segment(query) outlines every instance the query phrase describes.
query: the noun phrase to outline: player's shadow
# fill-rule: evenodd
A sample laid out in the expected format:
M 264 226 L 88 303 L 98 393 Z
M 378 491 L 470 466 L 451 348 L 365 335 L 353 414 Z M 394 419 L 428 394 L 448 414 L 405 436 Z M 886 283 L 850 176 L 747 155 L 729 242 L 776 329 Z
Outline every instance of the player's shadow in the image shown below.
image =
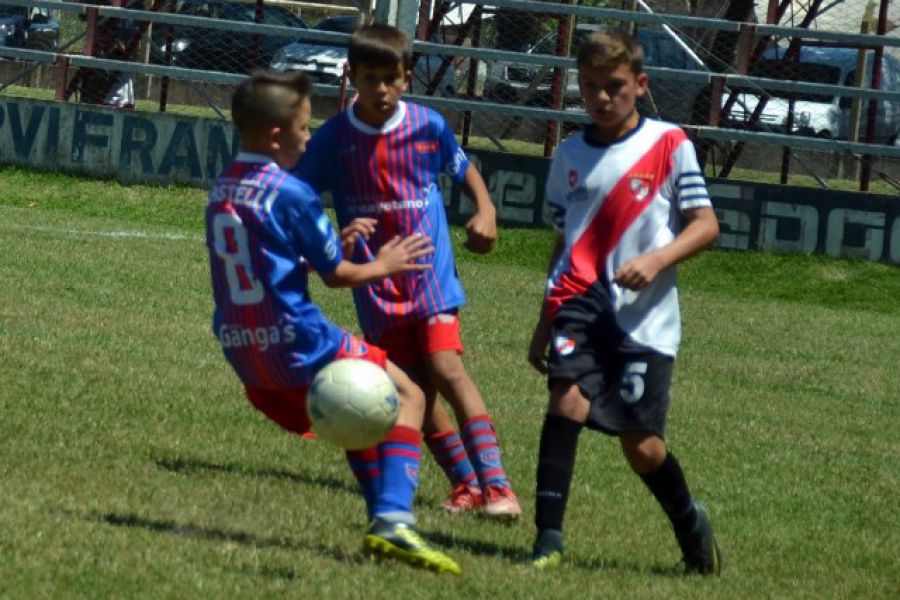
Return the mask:
M 211 473 L 223 473 L 242 476 L 279 479 L 297 483 L 317 486 L 358 495 L 358 489 L 354 482 L 321 475 L 312 475 L 279 469 L 259 468 L 232 463 L 219 464 L 188 458 L 154 457 L 154 462 L 158 468 L 180 474 Z
M 363 560 L 361 556 L 349 553 L 339 548 L 301 542 L 295 539 L 283 537 L 270 537 L 258 536 L 247 532 L 216 527 L 208 527 L 190 523 L 181 523 L 171 520 L 155 519 L 130 513 L 105 512 L 107 513 L 91 512 L 83 517 L 90 521 L 116 527 L 147 530 L 156 533 L 215 542 L 233 543 L 260 549 L 279 549 L 288 551 L 313 553 L 319 556 L 330 556 L 335 560 L 346 563 L 359 563 Z
M 500 557 L 527 570 L 531 570 L 530 563 L 531 552 L 525 548 L 514 546 L 505 546 L 470 538 L 466 538 L 455 535 L 449 535 L 435 531 L 423 531 L 422 536 L 448 550 L 458 549 L 476 555 L 495 557 Z M 564 565 L 585 571 L 597 572 L 608 571 L 625 571 L 648 575 L 670 577 L 681 575 L 684 565 L 676 565 L 668 567 L 656 565 L 650 567 L 633 562 L 624 562 L 613 559 L 605 559 L 595 558 L 587 559 L 567 554 L 564 559 Z

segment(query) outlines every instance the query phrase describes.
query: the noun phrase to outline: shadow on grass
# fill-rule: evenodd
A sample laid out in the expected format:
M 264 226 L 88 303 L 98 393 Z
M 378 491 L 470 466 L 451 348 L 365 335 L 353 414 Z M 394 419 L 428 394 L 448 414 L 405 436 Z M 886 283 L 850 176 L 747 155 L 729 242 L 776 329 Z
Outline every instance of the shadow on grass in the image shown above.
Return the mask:
M 534 572 L 530 565 L 531 553 L 529 549 L 510 545 L 504 545 L 432 531 L 422 532 L 423 537 L 447 550 L 457 549 L 475 555 L 499 557 L 517 565 L 530 572 Z M 666 577 L 675 577 L 683 574 L 683 565 L 677 564 L 670 566 L 655 565 L 651 566 L 634 562 L 624 562 L 612 559 L 578 557 L 568 553 L 563 560 L 564 568 L 574 568 L 579 570 L 595 572 L 610 571 L 623 571 L 641 574 Z
M 299 473 L 278 469 L 263 469 L 232 463 L 220 464 L 187 458 L 153 457 L 154 462 L 158 468 L 181 474 L 206 473 L 222 473 L 255 477 L 280 479 L 302 484 L 312 485 L 350 493 L 358 495 L 358 489 L 354 483 L 347 481 L 325 476 Z
M 285 537 L 263 537 L 242 531 L 202 526 L 191 523 L 179 523 L 175 521 L 155 519 L 134 514 L 109 512 L 105 513 L 92 512 L 84 515 L 85 520 L 117 527 L 140 529 L 181 537 L 217 542 L 228 542 L 261 549 L 274 548 L 289 551 L 314 553 L 321 556 L 330 556 L 336 561 L 359 564 L 364 558 L 354 553 L 349 553 L 341 549 L 317 544 L 311 544 Z

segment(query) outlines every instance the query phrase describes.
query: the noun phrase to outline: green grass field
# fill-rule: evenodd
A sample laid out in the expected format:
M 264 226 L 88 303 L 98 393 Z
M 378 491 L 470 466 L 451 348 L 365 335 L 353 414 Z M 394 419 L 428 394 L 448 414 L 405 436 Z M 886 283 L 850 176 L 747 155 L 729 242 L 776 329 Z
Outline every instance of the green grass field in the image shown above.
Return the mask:
M 364 559 L 359 551 L 364 523 L 362 504 L 340 452 L 321 442 L 305 442 L 283 433 L 250 408 L 209 331 L 211 303 L 202 230 L 203 191 L 182 188 L 121 187 L 113 183 L 0 168 L 0 315 L 0 598 L 543 598 L 606 597 L 641 598 L 896 598 L 900 593 L 900 437 L 900 306 L 900 273 L 895 266 L 809 257 L 710 252 L 681 267 L 685 337 L 676 374 L 668 434 L 695 493 L 710 505 L 727 564 L 721 580 L 680 577 L 677 548 L 661 511 L 623 461 L 613 440 L 587 432 L 582 437 L 569 513 L 566 565 L 555 573 L 534 573 L 518 564 L 530 553 L 537 440 L 545 402 L 543 382 L 523 361 L 537 309 L 551 234 L 538 230 L 503 230 L 497 253 L 479 258 L 458 249 L 459 269 L 471 301 L 462 318 L 466 362 L 489 402 L 502 437 L 506 463 L 527 510 L 521 523 L 506 527 L 471 516 L 449 517 L 435 509 L 447 489 L 435 464 L 426 459 L 417 504 L 421 530 L 461 562 L 464 577 L 440 576 Z M 353 327 L 349 294 L 314 285 L 314 294 L 337 322 Z

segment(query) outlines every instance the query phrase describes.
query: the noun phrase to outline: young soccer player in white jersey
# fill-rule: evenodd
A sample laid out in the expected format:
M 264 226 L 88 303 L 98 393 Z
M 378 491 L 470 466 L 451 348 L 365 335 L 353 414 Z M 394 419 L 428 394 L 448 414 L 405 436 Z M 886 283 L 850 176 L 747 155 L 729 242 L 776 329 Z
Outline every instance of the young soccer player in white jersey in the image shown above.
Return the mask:
M 308 270 L 315 270 L 330 287 L 354 287 L 400 273 L 430 270 L 424 259 L 433 249 L 427 236 L 392 237 L 381 249 L 373 261 L 360 265 L 342 259 L 342 246 L 314 190 L 288 172 L 297 163 L 309 139 L 311 81 L 302 73 L 284 74 L 256 72 L 237 87 L 232 99 L 232 114 L 241 139 L 241 152 L 219 177 L 211 191 L 205 217 L 215 308 L 212 326 L 227 359 L 244 384 L 247 397 L 258 410 L 290 432 L 304 434 L 311 428 L 306 412 L 306 395 L 315 373 L 333 360 L 350 357 L 368 360 L 386 369 L 401 395 L 397 424 L 378 447 L 346 453 L 365 499 L 370 525 L 364 539 L 365 552 L 395 557 L 417 566 L 456 574 L 461 570 L 453 560 L 431 547 L 416 533 L 411 507 L 417 484 L 424 403 L 424 393 L 396 366 L 387 360 L 383 350 L 361 341 L 327 320 L 310 298 L 307 286 Z
M 671 521 L 688 572 L 719 574 L 722 561 L 706 508 L 691 496 L 680 465 L 667 447 L 664 436 L 673 363 L 680 340 L 680 320 L 674 265 L 715 243 L 718 225 L 691 142 L 676 125 L 641 118 L 635 104 L 647 89 L 647 76 L 642 71 L 642 50 L 628 35 L 612 31 L 593 33 L 577 52 L 578 82 L 592 124 L 560 145 L 551 164 L 546 193 L 559 239 L 551 259 L 546 298 L 527 353 L 530 364 L 548 376 L 549 404 L 541 434 L 537 478 L 535 522 L 538 530 L 532 558 L 534 568 L 555 568 L 563 555 L 563 519 L 571 483 L 579 434 L 584 426 L 618 437 L 625 459 L 654 495 Z M 610 497 L 608 511 L 623 510 L 621 503 Z
M 460 149 L 449 126 L 436 111 L 400 99 L 410 80 L 412 65 L 408 39 L 402 31 L 384 24 L 364 25 L 351 36 L 348 49 L 349 75 L 359 95 L 349 109 L 327 121 L 316 133 L 295 172 L 317 191 L 331 191 L 340 226 L 358 225 L 361 231 L 352 258 L 359 263 L 369 262 L 382 245 L 395 235 L 426 234 L 434 240 L 431 270 L 399 275 L 353 291 L 360 325 L 368 340 L 376 343 L 425 390 L 429 410 L 426 420 L 427 444 L 451 483 L 452 491 L 442 505 L 450 513 L 480 508 L 488 518 L 517 518 L 522 510 L 504 469 L 496 433 L 483 398 L 463 365 L 458 312 L 466 300 L 456 270 L 438 177 L 443 172 L 461 184 L 476 205 L 476 213 L 467 224 L 469 249 L 482 253 L 490 251 L 496 240 L 496 212 L 481 176 Z M 435 398 L 439 392 L 453 408 L 460 427 L 459 432 Z

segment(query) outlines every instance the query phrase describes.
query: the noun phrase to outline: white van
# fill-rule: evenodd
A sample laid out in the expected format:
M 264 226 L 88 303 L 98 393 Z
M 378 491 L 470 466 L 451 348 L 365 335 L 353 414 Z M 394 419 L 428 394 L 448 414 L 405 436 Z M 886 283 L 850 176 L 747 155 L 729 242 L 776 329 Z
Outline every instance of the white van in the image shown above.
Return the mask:
M 768 49 L 750 72 L 752 76 L 824 84 L 854 86 L 856 81 L 856 68 L 859 51 L 851 48 L 810 47 L 801 47 L 798 62 L 784 62 L 786 48 L 778 47 Z M 796 134 L 848 140 L 850 127 L 851 99 L 828 94 L 795 93 L 792 132 Z M 900 136 L 900 101 L 878 101 L 874 143 L 897 144 Z M 754 128 L 774 132 L 784 132 L 789 111 L 789 92 L 769 90 L 771 96 L 766 103 L 758 122 Z M 749 126 L 749 120 L 763 94 L 741 89 L 737 99 L 729 114 L 723 116 L 723 125 L 744 128 Z M 900 61 L 885 53 L 882 64 L 880 90 L 900 92 Z M 865 139 L 868 101 L 863 101 L 860 121 L 859 140 Z M 863 79 L 865 86 L 872 80 L 873 50 L 867 53 L 867 71 Z

